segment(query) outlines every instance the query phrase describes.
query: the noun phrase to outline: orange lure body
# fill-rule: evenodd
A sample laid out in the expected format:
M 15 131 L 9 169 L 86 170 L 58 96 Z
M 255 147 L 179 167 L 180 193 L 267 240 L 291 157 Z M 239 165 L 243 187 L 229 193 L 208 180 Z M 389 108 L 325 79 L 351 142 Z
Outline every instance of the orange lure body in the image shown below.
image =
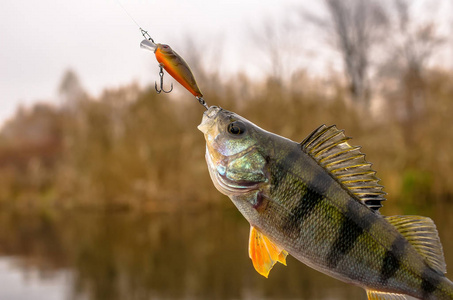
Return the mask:
M 163 65 L 163 68 L 177 81 L 182 85 L 196 97 L 200 98 L 203 96 L 190 69 L 188 65 L 181 56 L 171 49 L 171 47 L 165 44 L 157 44 L 156 46 L 155 55 L 158 62 Z

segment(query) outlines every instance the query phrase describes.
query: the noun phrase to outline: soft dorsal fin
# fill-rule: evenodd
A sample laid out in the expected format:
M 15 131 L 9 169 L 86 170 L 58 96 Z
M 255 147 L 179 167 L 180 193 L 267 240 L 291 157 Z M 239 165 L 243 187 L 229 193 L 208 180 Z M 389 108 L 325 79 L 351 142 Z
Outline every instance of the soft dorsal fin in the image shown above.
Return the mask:
M 250 229 L 249 244 L 249 256 L 252 260 L 255 270 L 260 274 L 267 278 L 270 271 L 276 263 L 276 262 L 280 262 L 286 266 L 286 257 L 288 254 L 286 251 L 275 244 L 271 241 L 263 234 L 252 225 Z
M 309 135 L 301 144 L 302 150 L 313 158 L 333 176 L 338 181 L 343 185 L 363 203 L 376 212 L 382 206 L 381 202 L 386 200 L 384 196 L 383 186 L 378 184 L 379 180 L 375 175 L 377 173 L 371 169 L 371 164 L 365 160 L 365 155 L 360 152 L 360 147 L 349 145 L 348 141 L 350 138 L 345 136 L 343 130 L 338 130 L 335 125 L 329 126 L 322 125 Z
M 433 269 L 441 274 L 446 274 L 446 265 L 442 247 L 435 224 L 430 218 L 419 216 L 385 216 L 384 218 L 397 229 L 400 234 L 404 236 L 413 247 L 424 257 L 427 264 Z

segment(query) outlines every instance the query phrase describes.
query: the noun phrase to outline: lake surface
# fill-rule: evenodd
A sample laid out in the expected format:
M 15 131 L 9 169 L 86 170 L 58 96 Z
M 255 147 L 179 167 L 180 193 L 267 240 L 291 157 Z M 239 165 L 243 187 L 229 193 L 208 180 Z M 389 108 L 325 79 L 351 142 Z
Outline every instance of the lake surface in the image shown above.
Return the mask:
M 22 300 L 27 299 L 47 300 L 72 299 L 102 300 L 129 299 L 366 299 L 364 291 L 328 277 L 289 257 L 287 267 L 278 264 L 267 279 L 256 273 L 247 254 L 249 225 L 235 209 L 231 208 L 222 211 L 216 210 L 148 214 L 79 212 L 75 213 L 0 213 L 0 299 Z M 438 228 L 444 248 L 448 270 L 453 274 L 453 204 L 445 204 L 422 214 L 433 218 Z

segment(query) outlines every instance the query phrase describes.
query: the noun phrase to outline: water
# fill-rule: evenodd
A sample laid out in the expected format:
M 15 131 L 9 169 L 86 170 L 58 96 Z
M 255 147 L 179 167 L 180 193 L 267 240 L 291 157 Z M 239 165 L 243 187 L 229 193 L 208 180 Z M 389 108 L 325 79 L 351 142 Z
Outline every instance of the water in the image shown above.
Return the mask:
M 129 213 L 44 213 L 38 214 L 0 213 L 0 299 L 20 300 L 25 299 L 49 300 L 70 299 L 96 300 L 135 299 L 366 299 L 363 290 L 340 282 L 311 269 L 289 256 L 287 267 L 277 264 L 267 280 L 255 272 L 247 253 L 249 226 L 234 208 L 223 211 L 210 211 L 163 213 L 140 215 Z M 437 224 L 443 244 L 449 271 L 453 269 L 453 239 L 448 231 L 453 225 L 453 205 L 445 205 L 432 211 L 431 215 Z

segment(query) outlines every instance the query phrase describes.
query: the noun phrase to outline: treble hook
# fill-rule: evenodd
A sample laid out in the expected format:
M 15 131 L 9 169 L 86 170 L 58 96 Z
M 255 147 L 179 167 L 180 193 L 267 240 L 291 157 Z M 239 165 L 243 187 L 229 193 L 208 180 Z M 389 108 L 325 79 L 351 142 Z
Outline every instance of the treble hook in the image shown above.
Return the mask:
M 160 90 L 158 89 L 156 81 L 155 84 L 155 89 L 158 94 L 162 92 L 163 91 L 165 93 L 170 93 L 173 89 L 173 85 L 171 82 L 171 87 L 169 91 L 165 91 L 163 87 L 163 75 L 164 77 L 163 68 L 163 64 L 159 64 L 160 72 L 159 70 L 160 82 Z

